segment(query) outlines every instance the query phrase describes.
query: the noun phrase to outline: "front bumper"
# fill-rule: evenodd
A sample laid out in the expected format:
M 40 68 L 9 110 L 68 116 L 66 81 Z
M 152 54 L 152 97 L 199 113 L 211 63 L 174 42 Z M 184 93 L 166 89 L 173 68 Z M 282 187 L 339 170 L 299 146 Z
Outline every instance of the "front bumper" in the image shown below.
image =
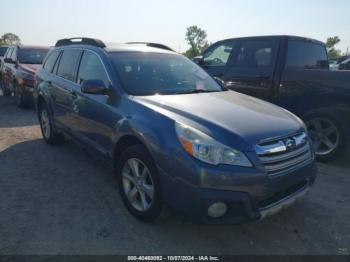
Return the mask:
M 270 178 L 261 170 L 252 168 L 249 173 L 243 173 L 248 169 L 242 169 L 241 172 L 227 174 L 224 178 L 220 172 L 216 167 L 216 171 L 206 169 L 206 170 L 201 169 L 200 173 L 205 174 L 201 180 L 204 181 L 212 180 L 215 175 L 219 181 L 215 184 L 216 188 L 210 188 L 208 183 L 201 186 L 196 186 L 180 177 L 173 178 L 163 170 L 159 169 L 162 182 L 163 193 L 163 197 L 166 202 L 188 216 L 194 219 L 196 222 L 208 224 L 237 224 L 262 219 L 272 215 L 291 205 L 306 194 L 312 186 L 315 180 L 317 171 L 315 162 L 313 161 L 299 169 L 279 177 Z M 219 218 L 212 218 L 207 215 L 207 211 L 210 204 L 215 202 L 224 202 L 228 206 L 228 210 L 226 214 Z M 179 165 L 176 172 L 182 172 Z M 220 177 L 225 179 L 220 180 Z

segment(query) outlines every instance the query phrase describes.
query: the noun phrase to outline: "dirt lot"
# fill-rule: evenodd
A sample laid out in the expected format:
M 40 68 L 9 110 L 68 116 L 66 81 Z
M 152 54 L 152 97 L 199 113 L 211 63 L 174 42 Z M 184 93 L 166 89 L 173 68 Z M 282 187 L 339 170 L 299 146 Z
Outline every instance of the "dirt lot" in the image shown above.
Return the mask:
M 126 212 L 116 190 L 115 181 L 111 168 L 71 142 L 57 147 L 47 146 L 42 140 L 36 117 L 33 110 L 21 110 L 16 108 L 11 98 L 5 98 L 0 95 L 0 254 L 174 254 L 350 254 L 350 156 L 329 165 L 319 164 L 319 177 L 314 189 L 304 200 L 275 216 L 266 220 L 238 226 L 210 226 L 196 225 L 168 209 L 162 218 L 153 224 L 145 224 L 137 221 Z

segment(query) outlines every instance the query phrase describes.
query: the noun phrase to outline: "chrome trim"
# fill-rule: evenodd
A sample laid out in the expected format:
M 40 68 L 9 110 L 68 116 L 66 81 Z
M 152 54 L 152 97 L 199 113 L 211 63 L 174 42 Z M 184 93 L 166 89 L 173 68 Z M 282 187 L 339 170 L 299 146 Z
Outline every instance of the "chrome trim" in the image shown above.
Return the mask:
M 311 155 L 312 156 L 310 152 L 307 152 L 307 153 L 295 158 L 291 159 L 290 161 L 286 161 L 279 164 L 265 165 L 265 168 L 267 172 L 274 172 L 274 171 L 286 169 L 286 168 L 295 166 L 302 163 L 307 160 L 311 159 Z
M 286 160 L 290 158 L 292 158 L 301 154 L 305 153 L 310 150 L 310 148 L 308 144 L 306 144 L 301 147 L 293 151 L 285 153 L 286 154 L 281 154 L 273 156 L 261 156 L 260 159 L 264 164 L 269 164 L 275 162 Z
M 272 204 L 265 207 L 259 209 L 260 214 L 260 218 L 261 220 L 271 216 L 275 214 L 288 207 L 294 203 L 299 199 L 305 196 L 310 190 L 310 186 L 307 185 L 290 195 Z

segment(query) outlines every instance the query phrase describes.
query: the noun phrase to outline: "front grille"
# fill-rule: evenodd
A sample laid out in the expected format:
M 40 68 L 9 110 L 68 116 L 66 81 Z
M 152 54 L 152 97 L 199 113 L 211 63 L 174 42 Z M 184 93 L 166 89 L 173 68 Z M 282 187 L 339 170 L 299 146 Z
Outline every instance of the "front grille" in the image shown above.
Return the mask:
M 297 134 L 278 139 L 275 139 L 271 141 L 261 143 L 256 146 L 256 152 L 264 167 L 267 173 L 271 176 L 282 174 L 297 168 L 311 161 L 313 157 L 309 141 L 305 133 L 299 133 Z

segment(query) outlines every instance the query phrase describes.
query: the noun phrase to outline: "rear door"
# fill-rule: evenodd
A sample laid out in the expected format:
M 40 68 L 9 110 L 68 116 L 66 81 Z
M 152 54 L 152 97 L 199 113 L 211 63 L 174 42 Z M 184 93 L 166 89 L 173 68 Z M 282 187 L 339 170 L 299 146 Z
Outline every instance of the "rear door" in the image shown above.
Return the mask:
M 78 62 L 80 58 L 82 51 L 79 49 L 67 49 L 62 52 L 60 57 L 53 70 L 53 72 L 56 76 L 48 83 L 53 104 L 53 112 L 55 119 L 55 123 L 61 126 L 62 128 L 70 130 L 73 125 L 74 125 L 72 115 L 72 105 L 75 98 L 76 100 L 76 94 L 74 91 L 74 87 L 76 87 L 75 79 Z
M 230 61 L 227 71 L 225 72 L 224 79 L 226 86 L 230 89 L 240 92 L 266 100 L 272 100 L 272 91 L 274 79 L 274 74 L 279 46 L 279 40 L 276 38 L 247 38 L 240 41 L 238 50 L 237 51 Z

